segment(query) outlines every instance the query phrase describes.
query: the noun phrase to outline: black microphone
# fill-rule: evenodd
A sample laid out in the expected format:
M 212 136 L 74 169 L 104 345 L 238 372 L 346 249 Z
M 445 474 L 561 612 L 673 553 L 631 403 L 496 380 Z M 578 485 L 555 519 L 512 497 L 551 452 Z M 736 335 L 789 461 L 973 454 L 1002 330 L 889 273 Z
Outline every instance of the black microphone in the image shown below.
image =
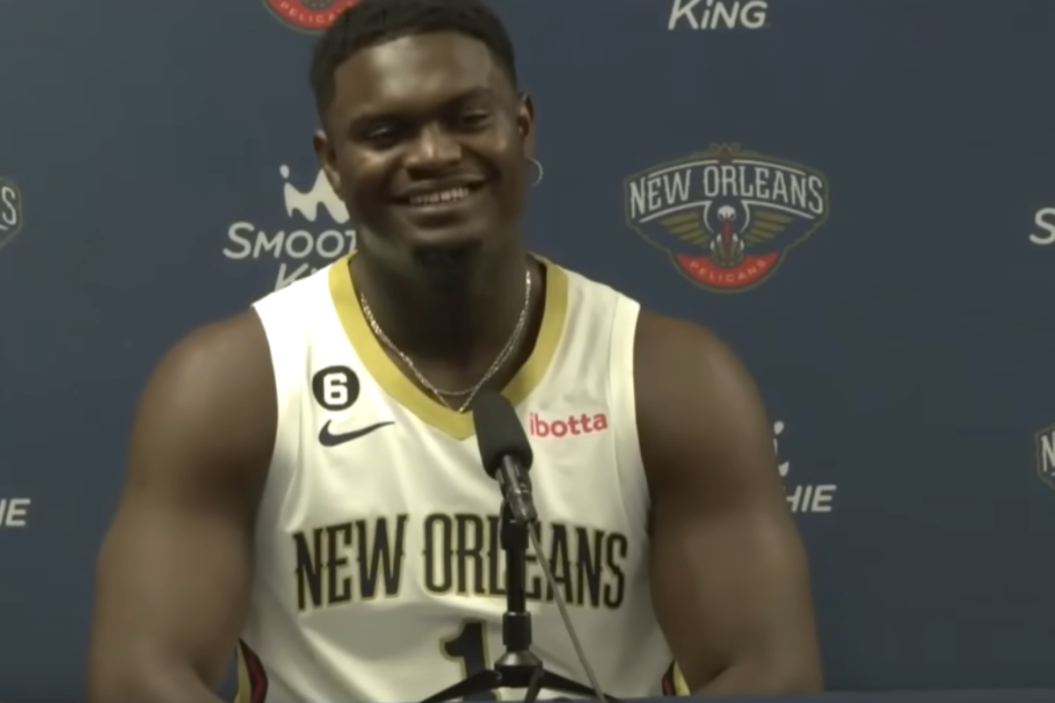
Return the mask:
M 554 594 L 560 615 L 579 660 L 590 682 L 593 693 L 601 703 L 617 700 L 604 693 L 581 645 L 549 562 L 545 557 L 537 531 L 531 527 L 537 518 L 528 471 L 533 463 L 533 454 L 526 433 L 511 403 L 501 395 L 492 391 L 481 391 L 472 403 L 473 422 L 484 470 L 500 484 L 508 510 L 507 515 L 521 534 L 525 533 L 543 571 L 546 583 Z M 525 651 L 530 647 L 530 617 L 526 612 L 524 589 L 526 556 L 525 547 L 515 547 L 513 538 L 507 543 L 503 540 L 503 548 L 507 550 L 507 595 L 510 605 L 505 621 L 512 628 L 509 633 L 503 632 L 503 640 L 507 645 L 520 640 Z M 526 652 L 537 664 L 536 681 L 528 687 L 524 703 L 534 703 L 541 688 L 579 695 L 589 694 L 589 689 L 572 681 L 545 671 L 539 659 Z M 528 623 L 520 629 L 512 627 L 514 615 Z M 460 697 L 466 692 L 458 691 Z
M 533 461 L 533 453 L 524 429 L 511 403 L 504 396 L 492 391 L 481 391 L 472 403 L 473 422 L 483 466 L 488 475 L 497 480 L 513 514 L 514 519 L 521 524 L 529 524 L 537 520 L 537 512 L 534 504 L 530 479 L 528 473 Z

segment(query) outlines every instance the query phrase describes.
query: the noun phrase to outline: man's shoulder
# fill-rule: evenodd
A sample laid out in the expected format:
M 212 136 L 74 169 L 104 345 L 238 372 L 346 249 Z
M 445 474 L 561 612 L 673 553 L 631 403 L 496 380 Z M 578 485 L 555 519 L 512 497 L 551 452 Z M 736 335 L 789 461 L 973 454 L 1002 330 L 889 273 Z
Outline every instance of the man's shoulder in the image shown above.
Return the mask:
M 261 322 L 254 309 L 249 308 L 229 317 L 205 324 L 188 333 L 171 347 L 156 366 L 149 386 L 165 389 L 164 395 L 173 403 L 190 396 L 210 398 L 213 403 L 221 404 L 262 400 L 274 390 L 269 345 Z
M 219 502 L 249 511 L 256 500 L 267 474 L 273 442 L 277 412 L 276 397 L 262 331 L 251 310 L 204 325 L 186 335 L 163 356 L 141 394 L 131 435 L 127 485 L 153 490 L 155 499 L 187 501 L 205 500 L 214 506 Z
M 140 398 L 132 441 L 132 465 L 143 471 L 198 471 L 187 466 L 213 467 L 222 466 L 240 472 L 244 466 L 249 473 L 245 476 L 256 482 L 260 470 L 266 469 L 274 434 L 277 400 L 268 346 L 261 324 L 252 310 L 246 310 L 231 317 L 204 325 L 192 331 L 175 344 L 158 363 Z M 178 456 L 185 460 L 178 467 L 161 455 Z
M 731 353 L 730 349 L 713 331 L 701 324 L 661 314 L 655 311 L 642 307 L 639 314 L 635 342 L 635 361 L 646 370 L 667 373 L 679 373 L 691 368 L 695 369 L 711 360 L 720 361 L 720 357 Z
M 184 364 L 211 366 L 232 363 L 247 356 L 245 360 L 251 361 L 267 348 L 266 339 L 258 314 L 250 307 L 229 316 L 208 322 L 192 330 L 173 345 L 166 356 Z
M 722 481 L 722 476 L 741 465 L 744 451 L 758 449 L 759 437 L 768 442 L 768 425 L 763 404 L 754 380 L 736 353 L 715 333 L 702 325 L 642 310 L 635 340 L 635 397 L 640 446 L 651 486 L 669 485 L 679 491 L 700 467 L 705 467 L 712 480 Z
M 658 422 L 687 413 L 700 417 L 706 412 L 721 411 L 722 407 L 735 402 L 743 395 L 753 391 L 753 382 L 736 352 L 715 333 L 704 325 L 642 309 L 638 318 L 634 349 L 634 376 L 640 415 Z

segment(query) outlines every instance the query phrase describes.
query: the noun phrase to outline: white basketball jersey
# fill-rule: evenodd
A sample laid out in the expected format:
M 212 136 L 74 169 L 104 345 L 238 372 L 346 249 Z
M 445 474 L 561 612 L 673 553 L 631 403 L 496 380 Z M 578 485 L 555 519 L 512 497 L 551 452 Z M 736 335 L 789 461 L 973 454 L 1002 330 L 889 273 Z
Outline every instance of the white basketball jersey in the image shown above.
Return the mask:
M 255 577 L 250 612 L 240 646 L 240 701 L 258 703 L 345 701 L 413 703 L 486 667 L 503 651 L 501 624 L 505 609 L 504 556 L 498 541 L 501 492 L 481 466 L 470 416 L 447 409 L 419 390 L 392 362 L 365 323 L 345 258 L 329 267 L 259 301 L 255 306 L 269 340 L 277 386 L 278 420 L 275 447 L 257 524 Z M 505 390 L 528 432 L 535 456 L 531 474 L 541 525 L 541 542 L 586 653 L 605 691 L 619 697 L 657 696 L 673 659 L 653 613 L 649 583 L 648 492 L 638 447 L 633 380 L 633 347 L 639 305 L 607 287 L 546 262 L 545 310 L 534 352 Z M 533 550 L 529 550 L 527 598 L 533 621 L 533 648 L 548 670 L 588 685 Z M 501 690 L 498 700 L 522 699 L 523 690 Z

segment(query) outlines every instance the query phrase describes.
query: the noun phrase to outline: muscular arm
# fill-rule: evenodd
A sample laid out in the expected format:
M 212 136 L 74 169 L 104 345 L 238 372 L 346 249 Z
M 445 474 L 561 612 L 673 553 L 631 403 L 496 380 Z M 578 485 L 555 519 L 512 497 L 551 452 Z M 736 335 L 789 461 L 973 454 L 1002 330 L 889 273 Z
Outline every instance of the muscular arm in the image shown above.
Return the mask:
M 806 556 L 787 504 L 777 471 L 769 422 L 753 381 L 730 349 L 701 327 L 642 312 L 635 347 L 635 381 L 641 446 L 652 498 L 652 583 L 655 611 L 690 690 L 711 695 L 810 693 L 822 690 L 822 682 Z
M 254 312 L 199 330 L 175 347 L 160 363 L 143 394 L 132 435 L 128 473 L 121 502 L 102 547 L 98 562 L 95 607 L 88 670 L 88 699 L 93 703 L 124 703 L 133 699 L 161 703 L 202 703 L 219 700 L 213 692 L 221 682 L 245 617 L 250 583 L 252 526 L 273 443 L 276 401 L 267 343 Z

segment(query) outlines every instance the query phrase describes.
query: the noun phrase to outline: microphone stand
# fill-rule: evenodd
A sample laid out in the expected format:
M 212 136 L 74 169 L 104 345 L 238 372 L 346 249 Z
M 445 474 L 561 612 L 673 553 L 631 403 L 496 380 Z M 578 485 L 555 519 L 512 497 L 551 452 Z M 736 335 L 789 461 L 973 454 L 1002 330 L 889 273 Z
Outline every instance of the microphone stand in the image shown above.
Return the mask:
M 503 616 L 502 632 L 505 651 L 495 662 L 494 669 L 477 672 L 464 680 L 425 699 L 422 703 L 441 703 L 503 688 L 527 689 L 523 703 L 533 703 L 542 689 L 591 698 L 596 698 L 595 690 L 556 674 L 546 671 L 540 659 L 530 651 L 532 640 L 531 617 L 526 608 L 526 555 L 530 525 L 515 519 L 507 500 L 503 500 L 501 514 L 500 539 L 505 555 L 507 590 L 507 609 Z M 617 700 L 608 696 L 609 701 Z

